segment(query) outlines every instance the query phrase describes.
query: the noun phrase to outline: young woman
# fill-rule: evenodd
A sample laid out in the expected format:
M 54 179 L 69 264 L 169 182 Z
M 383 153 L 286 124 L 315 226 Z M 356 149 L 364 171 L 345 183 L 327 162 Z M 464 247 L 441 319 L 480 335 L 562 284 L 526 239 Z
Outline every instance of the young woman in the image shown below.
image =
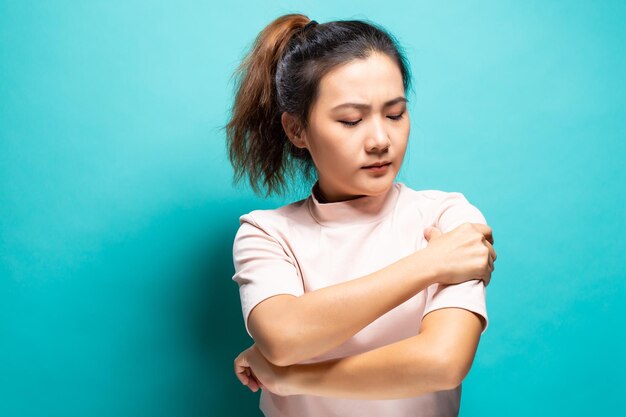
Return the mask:
M 256 210 L 241 216 L 233 248 L 234 280 L 239 286 L 245 329 L 256 342 L 234 359 L 235 375 L 254 392 L 261 388 L 260 408 L 267 417 L 384 416 L 458 416 L 462 380 L 469 372 L 480 338 L 488 326 L 485 298 L 495 259 L 492 232 L 480 211 L 460 193 L 414 189 L 394 180 L 402 164 L 410 131 L 406 94 L 410 84 L 409 67 L 394 38 L 378 26 L 362 21 L 336 21 L 320 24 L 300 14 L 288 14 L 275 19 L 260 34 L 238 70 L 239 77 L 232 118 L 226 127 L 231 161 L 240 180 L 245 173 L 256 192 L 260 181 L 269 194 L 283 189 L 289 174 L 301 173 L 316 180 L 307 198 L 272 210 Z

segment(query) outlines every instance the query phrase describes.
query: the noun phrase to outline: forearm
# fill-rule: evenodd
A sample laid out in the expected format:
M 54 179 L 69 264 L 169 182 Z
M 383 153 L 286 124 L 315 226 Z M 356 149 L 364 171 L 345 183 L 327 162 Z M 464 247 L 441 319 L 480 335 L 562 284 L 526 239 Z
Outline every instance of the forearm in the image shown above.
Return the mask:
M 445 361 L 430 345 L 421 334 L 392 344 L 353 356 L 311 364 L 296 364 L 282 369 L 283 373 L 281 384 L 286 395 L 312 395 L 328 397 L 363 399 L 391 399 L 412 397 L 442 390 L 452 389 L 458 385 L 449 372 L 449 367 Z
M 315 357 L 328 351 L 343 343 L 378 318 L 407 300 L 433 283 L 436 277 L 436 272 L 429 261 L 427 252 L 421 250 L 399 260 L 384 268 L 362 277 L 306 293 L 294 299 L 287 306 L 282 327 L 288 330 L 288 337 L 281 345 L 278 364 L 284 366 L 294 364 Z

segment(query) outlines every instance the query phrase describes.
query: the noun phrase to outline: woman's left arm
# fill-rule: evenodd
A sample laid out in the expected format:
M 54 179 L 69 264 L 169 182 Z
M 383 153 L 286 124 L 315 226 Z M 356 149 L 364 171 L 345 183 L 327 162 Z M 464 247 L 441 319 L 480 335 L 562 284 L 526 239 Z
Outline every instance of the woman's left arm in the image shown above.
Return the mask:
M 477 349 L 482 326 L 479 316 L 467 310 L 455 308 L 444 308 L 429 313 L 423 319 L 421 332 L 417 335 L 358 355 L 319 363 L 302 365 L 292 365 L 286 373 L 286 391 L 296 394 L 307 394 L 332 397 L 363 399 L 390 399 L 411 397 L 437 391 L 453 389 L 459 385 L 468 373 Z
M 356 355 L 312 364 L 297 364 L 284 367 L 278 367 L 266 361 L 256 351 L 250 365 L 252 370 L 267 389 L 280 395 L 298 395 L 303 394 L 330 397 L 361 399 L 384 399 L 407 398 L 437 391 L 454 389 L 461 383 L 469 371 L 476 352 L 483 324 L 479 315 L 461 308 L 443 308 L 431 312 L 423 318 L 421 331 L 418 335 Z

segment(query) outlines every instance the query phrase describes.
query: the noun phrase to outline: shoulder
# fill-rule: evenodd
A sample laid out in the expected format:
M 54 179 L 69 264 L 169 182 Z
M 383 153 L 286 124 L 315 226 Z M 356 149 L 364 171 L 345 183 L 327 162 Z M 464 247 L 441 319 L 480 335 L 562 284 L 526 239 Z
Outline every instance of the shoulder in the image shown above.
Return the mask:
M 239 225 L 241 226 L 247 223 L 260 228 L 279 228 L 284 227 L 288 224 L 290 220 L 296 219 L 302 215 L 306 209 L 306 199 L 304 199 L 273 209 L 256 209 L 244 214 L 239 217 Z
M 464 194 L 460 192 L 454 191 L 448 191 L 433 189 L 425 189 L 421 190 L 415 189 L 401 182 L 398 182 L 397 185 L 399 187 L 401 195 L 402 195 L 406 198 L 417 200 L 430 201 L 440 201 L 445 199 L 456 198 L 465 198 Z
M 443 206 L 458 204 L 470 204 L 467 198 L 462 192 L 454 191 L 448 191 L 433 189 L 426 189 L 420 190 L 414 189 L 403 183 L 397 183 L 400 190 L 401 201 L 406 204 L 412 202 L 420 205 L 421 208 L 427 211 L 434 210 Z
M 288 241 L 290 235 L 289 231 L 293 228 L 295 224 L 300 224 L 306 220 L 306 216 L 308 212 L 307 199 L 303 199 L 274 209 L 256 209 L 244 214 L 239 217 L 239 226 L 235 238 L 235 243 L 241 240 L 245 237 L 255 236 L 273 240 L 282 244 Z
M 484 216 L 478 208 L 470 202 L 464 193 L 457 191 L 451 191 L 432 189 L 416 190 L 411 188 L 403 183 L 399 183 L 403 204 L 407 207 L 416 207 L 422 215 L 427 224 L 438 224 L 441 222 L 442 226 L 452 227 L 464 222 L 486 223 Z

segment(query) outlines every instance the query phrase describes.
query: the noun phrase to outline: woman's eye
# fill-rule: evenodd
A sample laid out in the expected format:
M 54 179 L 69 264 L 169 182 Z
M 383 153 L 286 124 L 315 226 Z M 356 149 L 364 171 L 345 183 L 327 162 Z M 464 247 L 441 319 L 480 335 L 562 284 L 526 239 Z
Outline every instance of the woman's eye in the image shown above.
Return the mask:
M 362 119 L 360 119 L 356 121 L 342 121 L 340 120 L 339 122 L 347 126 L 354 126 L 358 124 Z M 403 112 L 397 115 L 391 116 L 387 116 L 391 119 L 394 120 L 398 120 L 402 119 L 405 112 L 404 110 Z
M 358 120 L 353 122 L 351 121 L 338 121 L 341 123 L 347 126 L 355 126 L 359 121 L 360 123 L 361 119 Z
M 398 115 L 392 116 L 387 116 L 391 119 L 394 120 L 398 120 L 402 119 L 403 116 L 405 112 L 404 111 Z

